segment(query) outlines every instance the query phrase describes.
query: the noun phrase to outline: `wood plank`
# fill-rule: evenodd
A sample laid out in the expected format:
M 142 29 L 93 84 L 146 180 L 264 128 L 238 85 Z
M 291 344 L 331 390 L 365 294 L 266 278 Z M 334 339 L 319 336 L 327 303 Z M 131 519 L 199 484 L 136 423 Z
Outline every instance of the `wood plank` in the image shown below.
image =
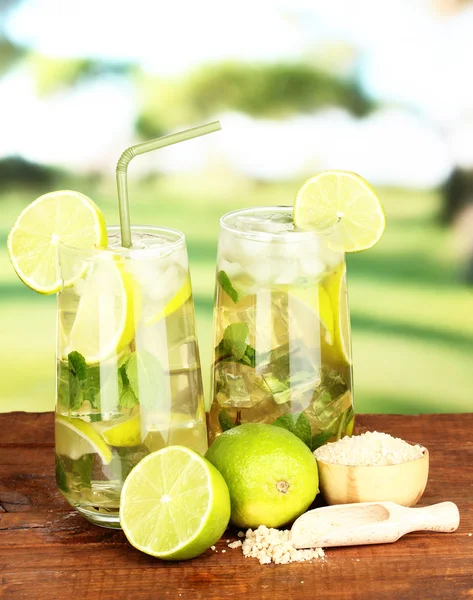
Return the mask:
M 53 444 L 54 440 L 54 413 L 50 412 L 42 413 L 10 412 L 12 413 L 0 413 L 0 429 L 2 432 L 0 447 L 8 444 L 19 445 L 25 447 L 31 445 L 36 446 L 44 444 Z
M 286 565 L 261 565 L 254 559 L 244 559 L 240 549 L 230 550 L 224 539 L 236 539 L 234 530 L 227 532 L 217 546 L 218 554 L 210 550 L 194 560 L 180 563 L 166 563 L 138 552 L 128 544 L 122 532 L 92 526 L 75 512 L 56 489 L 54 479 L 53 415 L 12 414 L 0 416 L 0 427 L 7 432 L 0 445 L 0 507 L 0 570 L 0 598 L 38 600 L 57 598 L 67 600 L 82 595 L 88 600 L 168 598 L 203 598 L 207 600 L 232 598 L 245 594 L 264 599 L 312 598 L 320 596 L 329 599 L 353 598 L 374 599 L 424 598 L 444 600 L 448 598 L 473 598 L 473 534 L 473 485 L 473 415 L 362 415 L 358 417 L 358 431 L 375 429 L 422 443 L 429 448 L 431 459 L 430 481 L 420 504 L 430 504 L 447 499 L 455 501 L 460 508 L 461 525 L 455 534 L 413 533 L 390 545 L 329 549 L 324 560 Z

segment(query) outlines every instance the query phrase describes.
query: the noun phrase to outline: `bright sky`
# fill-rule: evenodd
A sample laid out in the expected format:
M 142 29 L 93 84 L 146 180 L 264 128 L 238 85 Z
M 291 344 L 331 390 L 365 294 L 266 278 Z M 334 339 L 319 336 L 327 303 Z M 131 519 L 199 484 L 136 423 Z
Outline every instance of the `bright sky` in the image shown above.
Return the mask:
M 298 173 L 315 165 L 357 169 L 375 182 L 429 187 L 443 181 L 455 163 L 473 166 L 473 91 L 468 72 L 468 57 L 473 55 L 473 7 L 446 18 L 434 13 L 426 0 L 263 0 L 241 1 L 236 5 L 214 0 L 177 0 L 161 3 L 144 0 L 81 0 L 80 4 L 54 0 L 25 0 L 7 21 L 7 34 L 18 43 L 52 56 L 101 58 L 120 61 L 129 60 L 140 64 L 147 70 L 167 76 L 183 74 L 197 65 L 227 59 L 270 61 L 304 59 L 334 41 L 350 44 L 360 53 L 355 73 L 367 93 L 392 105 L 359 122 L 341 111 L 329 111 L 309 117 L 292 118 L 285 122 L 254 121 L 242 115 L 226 115 L 225 136 L 219 135 L 220 149 L 237 170 L 269 179 Z M 4 107 L 0 114 L 0 155 L 19 153 L 31 159 L 87 169 L 94 165 L 113 169 L 119 151 L 134 142 L 132 124 L 137 109 L 133 88 L 121 79 L 111 78 L 81 86 L 75 93 L 60 94 L 46 100 L 37 98 L 28 71 L 19 69 L 0 80 L 0 95 Z M 179 171 L 179 155 L 170 153 L 171 159 L 163 157 L 161 167 Z M 186 157 L 182 151 L 182 168 L 200 164 L 200 158 Z M 253 152 L 248 154 L 247 136 L 251 136 Z M 272 142 L 284 138 L 288 145 L 282 146 Z

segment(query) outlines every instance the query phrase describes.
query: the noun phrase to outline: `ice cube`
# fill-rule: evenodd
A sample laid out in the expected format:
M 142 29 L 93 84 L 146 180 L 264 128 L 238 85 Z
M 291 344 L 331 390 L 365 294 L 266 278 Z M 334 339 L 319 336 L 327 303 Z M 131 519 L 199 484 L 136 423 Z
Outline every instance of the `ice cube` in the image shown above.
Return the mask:
M 223 271 L 227 274 L 231 281 L 235 277 L 242 273 L 242 269 L 241 265 L 237 262 L 232 262 L 224 259 L 218 262 L 218 271 Z
M 223 407 L 250 408 L 265 398 L 270 392 L 262 377 L 252 368 L 246 365 L 236 362 L 228 360 L 221 360 L 214 367 L 214 392 L 216 401 Z
M 294 228 L 292 217 L 285 215 L 267 213 L 263 213 L 258 216 L 244 215 L 236 217 L 235 222 L 235 227 L 242 231 L 257 232 L 275 234 L 290 231 Z
M 327 269 L 325 262 L 317 255 L 309 255 L 301 257 L 300 262 L 299 269 L 301 274 L 308 277 L 313 278 L 317 278 L 322 276 L 322 275 Z
M 282 258 L 275 264 L 273 264 L 273 282 L 282 285 L 289 285 L 294 284 L 301 278 L 300 267 L 300 263 L 298 259 Z

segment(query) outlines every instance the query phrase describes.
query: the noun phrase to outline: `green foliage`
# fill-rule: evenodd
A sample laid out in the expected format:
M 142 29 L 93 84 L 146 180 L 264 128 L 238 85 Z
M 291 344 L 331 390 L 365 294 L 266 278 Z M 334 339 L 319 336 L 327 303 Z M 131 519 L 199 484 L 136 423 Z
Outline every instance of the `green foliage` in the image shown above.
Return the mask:
M 69 59 L 55 58 L 36 53 L 30 53 L 27 58 L 28 64 L 34 75 L 35 79 L 37 92 L 41 96 L 45 96 L 55 92 L 61 88 L 73 85 L 83 78 L 91 73 L 94 65 L 93 61 L 84 59 Z
M 4 39 L 0 39 L 0 75 L 7 71 L 11 67 L 23 56 L 24 52 L 21 48 L 12 44 L 9 40 L 2 38 Z
M 143 91 L 142 111 L 137 124 L 138 129 L 144 137 L 154 137 L 184 122 L 199 121 L 224 110 L 237 110 L 256 116 L 283 117 L 291 114 L 309 112 L 332 105 L 344 107 L 356 115 L 364 115 L 372 109 L 372 103 L 364 97 L 361 91 L 354 82 L 340 79 L 302 63 L 260 65 L 237 63 L 223 63 L 219 65 L 202 67 L 180 81 L 172 81 L 141 75 L 140 87 Z

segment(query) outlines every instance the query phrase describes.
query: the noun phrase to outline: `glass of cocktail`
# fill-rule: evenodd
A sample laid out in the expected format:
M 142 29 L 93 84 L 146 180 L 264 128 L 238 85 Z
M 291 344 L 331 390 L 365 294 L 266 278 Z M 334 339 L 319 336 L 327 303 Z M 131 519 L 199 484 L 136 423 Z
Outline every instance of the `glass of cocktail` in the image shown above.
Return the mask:
M 185 238 L 179 231 L 154 227 L 131 227 L 132 245 L 129 249 L 122 248 L 118 228 L 108 228 L 108 249 L 90 250 L 59 244 L 59 261 L 63 282 L 72 281 L 58 293 L 57 393 L 56 416 L 56 474 L 59 488 L 68 501 L 89 520 L 100 525 L 118 527 L 120 494 L 123 482 L 132 468 L 147 454 L 171 444 L 183 445 L 203 454 L 207 448 L 207 444 L 200 364 Z
M 279 206 L 238 210 L 222 216 L 218 247 L 216 292 L 214 315 L 214 352 L 212 368 L 212 401 L 208 418 L 210 442 L 225 429 L 247 422 L 275 423 L 299 429 L 300 436 L 313 448 L 351 433 L 354 424 L 350 323 L 347 299 L 345 259 L 343 250 L 336 242 L 336 232 L 321 234 L 296 228 L 293 222 L 293 207 Z
M 44 194 L 24 209 L 10 231 L 7 243 L 10 259 L 17 274 L 28 287 L 44 295 L 58 294 L 56 419 L 55 424 L 57 485 L 68 501 L 93 523 L 112 528 L 120 527 L 119 509 L 122 486 L 131 469 L 147 454 L 171 445 L 182 445 L 203 454 L 208 448 L 199 356 L 195 327 L 194 311 L 185 238 L 181 232 L 160 227 L 132 227 L 130 223 L 127 182 L 128 165 L 134 156 L 220 130 L 220 122 L 215 122 L 131 146 L 121 154 L 116 171 L 120 220 L 120 227 L 107 228 L 103 214 L 95 203 L 81 193 L 65 190 Z

